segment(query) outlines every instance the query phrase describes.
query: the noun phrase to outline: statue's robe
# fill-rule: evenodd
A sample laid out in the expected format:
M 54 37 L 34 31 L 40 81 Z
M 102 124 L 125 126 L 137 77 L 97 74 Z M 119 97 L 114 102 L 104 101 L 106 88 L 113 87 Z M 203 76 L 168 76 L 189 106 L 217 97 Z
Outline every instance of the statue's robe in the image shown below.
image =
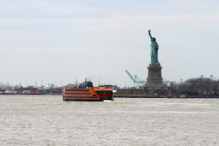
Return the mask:
M 151 64 L 159 64 L 158 59 L 158 50 L 159 46 L 158 46 L 157 42 L 152 42 L 150 48 L 151 46 Z

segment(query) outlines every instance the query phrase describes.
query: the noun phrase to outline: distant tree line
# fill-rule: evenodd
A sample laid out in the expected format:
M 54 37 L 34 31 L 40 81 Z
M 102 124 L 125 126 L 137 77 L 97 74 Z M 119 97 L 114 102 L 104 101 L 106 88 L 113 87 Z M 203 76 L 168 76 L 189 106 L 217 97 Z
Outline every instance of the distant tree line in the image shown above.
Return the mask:
M 202 96 L 205 95 L 219 95 L 218 93 L 219 91 L 219 81 L 214 81 L 208 78 L 193 78 L 189 79 L 184 82 L 179 83 L 179 84 L 172 82 L 171 82 L 169 87 L 170 89 L 170 93 L 173 94 L 177 95 L 181 94 L 196 95 Z

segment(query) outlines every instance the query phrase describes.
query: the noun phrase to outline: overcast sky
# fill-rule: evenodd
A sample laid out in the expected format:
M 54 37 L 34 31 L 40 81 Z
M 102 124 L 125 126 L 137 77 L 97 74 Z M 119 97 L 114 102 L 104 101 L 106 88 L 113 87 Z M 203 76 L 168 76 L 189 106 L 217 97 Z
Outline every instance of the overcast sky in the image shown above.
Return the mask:
M 4 83 L 8 82 L 12 84 L 33 85 L 35 81 L 39 84 L 55 83 L 59 86 L 62 84 L 73 83 L 77 79 L 80 83 L 87 77 L 93 80 L 95 84 L 101 83 L 110 84 L 116 84 L 120 86 L 133 86 L 132 82 L 125 71 L 126 69 L 132 73 L 146 80 L 148 73 L 147 68 L 150 62 L 150 39 L 148 35 L 148 29 L 151 29 L 152 36 L 156 37 L 159 47 L 159 61 L 163 67 L 162 72 L 163 77 L 169 80 L 174 81 L 184 80 L 202 75 L 207 76 L 213 75 L 218 78 L 219 76 L 219 70 L 218 66 L 219 62 L 219 0 L 213 0 L 122 0 L 23 0 L 0 0 L 0 82 Z

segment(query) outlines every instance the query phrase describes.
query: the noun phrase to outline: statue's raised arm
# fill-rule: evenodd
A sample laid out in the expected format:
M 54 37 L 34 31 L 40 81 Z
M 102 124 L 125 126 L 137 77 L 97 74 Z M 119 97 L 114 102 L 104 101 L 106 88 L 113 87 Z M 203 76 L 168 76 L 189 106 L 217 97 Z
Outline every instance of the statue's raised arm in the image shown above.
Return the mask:
M 151 39 L 152 41 L 152 37 L 150 32 L 152 31 L 149 29 L 148 32 Z

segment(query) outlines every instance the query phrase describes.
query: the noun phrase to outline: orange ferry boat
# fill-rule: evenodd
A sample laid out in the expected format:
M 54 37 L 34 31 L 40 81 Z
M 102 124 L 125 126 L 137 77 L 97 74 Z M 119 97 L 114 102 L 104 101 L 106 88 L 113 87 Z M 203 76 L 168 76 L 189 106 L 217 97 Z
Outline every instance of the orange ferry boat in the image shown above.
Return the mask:
M 113 100 L 113 91 L 111 87 L 93 87 L 93 86 L 92 82 L 86 82 L 85 80 L 85 86 L 81 87 L 64 87 L 63 92 L 63 100 L 66 101 L 98 101 L 109 100 Z

